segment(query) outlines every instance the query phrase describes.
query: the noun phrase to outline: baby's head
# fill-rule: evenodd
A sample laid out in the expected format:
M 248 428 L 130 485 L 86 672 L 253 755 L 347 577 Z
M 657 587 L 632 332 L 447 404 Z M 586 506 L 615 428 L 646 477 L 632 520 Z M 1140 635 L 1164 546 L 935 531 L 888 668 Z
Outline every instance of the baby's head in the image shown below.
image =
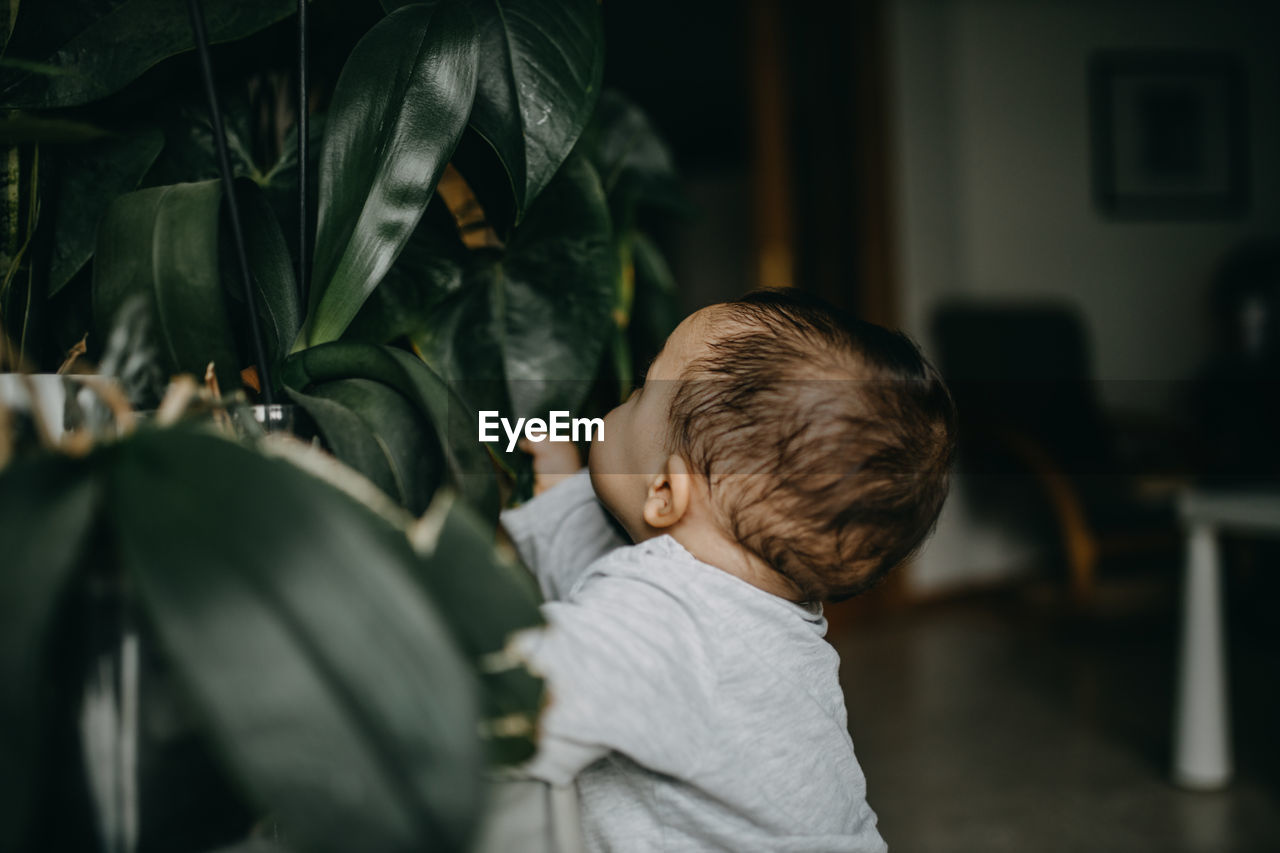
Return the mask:
M 780 576 L 761 585 L 800 600 L 839 600 L 862 592 L 914 551 L 932 530 L 946 495 L 955 440 L 955 411 L 949 394 L 937 373 L 906 336 L 844 315 L 817 299 L 792 291 L 761 291 L 698 311 L 679 325 L 649 368 L 643 387 L 605 418 L 604 441 L 591 448 L 592 481 L 601 499 L 636 542 L 664 533 L 709 552 L 724 544 Z

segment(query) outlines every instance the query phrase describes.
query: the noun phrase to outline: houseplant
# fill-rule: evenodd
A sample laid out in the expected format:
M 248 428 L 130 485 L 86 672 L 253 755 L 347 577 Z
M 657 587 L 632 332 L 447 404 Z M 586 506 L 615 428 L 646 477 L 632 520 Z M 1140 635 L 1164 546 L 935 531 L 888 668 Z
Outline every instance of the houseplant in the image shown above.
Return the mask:
M 491 469 L 456 413 L 484 407 L 521 417 L 581 406 L 602 371 L 624 392 L 633 368 L 626 343 L 637 286 L 649 307 L 639 331 L 660 340 L 674 320 L 670 278 L 652 244 L 637 229 L 636 209 L 679 205 L 669 157 L 639 112 L 615 95 L 599 100 L 603 49 L 598 5 L 590 0 L 468 0 L 415 4 L 384 0 L 383 7 L 313 2 L 314 39 L 341 72 L 334 78 L 316 61 L 313 213 L 295 210 L 300 164 L 292 140 L 296 112 L 281 81 L 281 48 L 294 1 L 256 3 L 250 13 L 236 0 L 204 0 L 211 38 L 231 42 L 217 53 L 231 151 L 267 364 L 255 365 L 244 304 L 233 287 L 210 122 L 189 60 L 189 27 L 178 5 L 132 0 L 97 5 L 84 0 L 59 19 L 31 4 L 21 5 L 0 76 L 0 101 L 15 122 L 43 122 L 27 137 L 59 133 L 63 142 L 17 148 L 19 167 L 10 177 L 28 196 L 29 229 L 12 229 L 10 244 L 29 246 L 0 297 L 0 320 L 31 357 L 30 328 L 40 328 L 46 362 L 90 327 L 98 340 L 126 297 L 143 292 L 152 302 L 167 369 L 199 372 L 212 360 L 224 389 L 269 374 L 273 391 L 306 407 L 334 450 L 416 513 L 436 486 L 421 463 L 423 442 L 438 444 L 443 479 L 472 484 L 463 491 L 491 517 L 498 509 L 495 490 L 478 482 Z M 528 475 L 522 454 L 499 458 L 499 470 Z M 456 191 L 435 193 L 442 174 Z
M 7 560 L 0 576 L 0 679 L 5 684 L 0 710 L 0 845 L 5 849 L 87 850 L 183 849 L 248 833 L 247 819 L 227 838 L 197 821 L 219 811 L 208 804 L 184 802 L 184 793 L 244 800 L 252 815 L 268 814 L 294 850 L 464 850 L 481 808 L 480 770 L 487 742 L 491 760 L 508 761 L 529 755 L 540 693 L 537 681 L 515 661 L 496 663 L 511 631 L 537 623 L 536 595 L 528 578 L 494 552 L 489 525 L 447 488 L 437 493 L 428 512 L 416 521 L 354 472 L 295 439 L 264 445 L 218 434 L 204 421 L 132 429 L 126 409 L 117 438 L 69 436 L 37 452 L 11 446 L 12 430 L 0 431 L 9 465 L 0 471 L 0 536 Z M 193 791 L 157 791 L 145 783 L 181 744 L 181 724 L 190 724 L 220 761 L 168 777 Z M 235 782 L 227 789 L 208 783 L 219 767 Z M 166 404 L 154 420 L 170 420 Z M 68 760 L 67 744 L 82 744 Z M 476 739 L 478 719 L 488 736 Z
M 660 339 L 673 322 L 671 277 L 639 227 L 637 209 L 678 206 L 669 157 L 639 112 L 617 95 L 600 96 L 600 12 L 592 0 L 349 4 L 316 0 L 311 6 L 314 40 L 311 160 L 296 155 L 297 111 L 287 78 L 293 0 L 204 0 L 238 195 L 255 292 L 251 307 L 236 293 L 214 137 L 182 4 L 145 0 L 10 2 L 0 73 L 0 139 L 6 146 L 3 281 L 0 309 L 7 361 L 49 370 L 89 330 L 89 356 L 101 362 L 108 330 L 130 299 L 142 295 L 161 375 L 214 368 L 224 390 L 255 383 L 308 409 L 330 448 L 368 479 L 341 474 L 344 483 L 376 484 L 401 510 L 357 484 L 362 504 L 261 453 L 200 432 L 149 430 L 79 448 L 79 456 L 23 455 L 0 474 L 0 536 L 12 556 L 0 599 L 24 617 L 3 619 L 5 752 L 18 757 L 0 772 L 1 846 L 43 838 L 68 809 L 48 776 L 50 737 L 31 737 L 32 723 L 76 704 L 84 672 L 61 666 L 75 641 L 66 603 L 98 580 L 115 590 L 106 613 L 128 612 L 190 696 L 201 726 L 258 814 L 269 811 L 300 850 L 454 849 L 463 843 L 475 814 L 472 740 L 459 728 L 470 713 L 495 722 L 487 742 L 499 761 L 528 755 L 539 689 L 519 666 L 491 671 L 509 631 L 533 622 L 533 599 L 494 549 L 491 530 L 499 501 L 494 469 L 518 477 L 525 463 L 477 444 L 472 413 L 480 402 L 520 416 L 580 405 L 593 385 L 615 398 L 631 380 L 628 334 Z M 326 702 L 354 718 L 341 767 L 364 762 L 400 804 L 366 811 L 308 782 L 329 772 L 300 773 L 276 745 L 316 740 Z M 255 739 L 244 702 L 280 679 L 312 679 L 318 692 L 285 697 L 276 719 L 300 720 L 297 731 Z M 284 632 L 298 641 L 267 662 L 228 625 L 255 611 L 264 634 Z M 392 687 L 407 648 L 422 654 L 433 681 Z M 396 714 L 429 703 L 447 724 L 420 734 Z M 338 558 L 352 551 L 381 565 L 370 579 Z M 265 358 L 256 360 L 248 312 L 264 331 Z M 138 383 L 136 402 L 155 406 L 160 396 Z M 438 782 L 450 766 L 463 781 L 454 792 Z M 300 184 L 312 184 L 308 210 L 295 207 Z M 212 620 L 208 601 L 239 601 Z M 338 822 L 308 823 L 335 803 Z M 58 835 L 49 847 L 83 848 Z M 417 550 L 395 528 L 417 532 Z

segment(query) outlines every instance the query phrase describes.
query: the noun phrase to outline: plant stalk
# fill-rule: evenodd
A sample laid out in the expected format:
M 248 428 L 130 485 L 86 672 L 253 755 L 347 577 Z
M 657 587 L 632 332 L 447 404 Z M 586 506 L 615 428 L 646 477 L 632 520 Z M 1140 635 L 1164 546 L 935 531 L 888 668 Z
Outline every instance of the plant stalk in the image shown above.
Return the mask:
M 202 7 L 199 0 L 188 0 L 188 8 L 209 104 L 225 197 L 228 204 L 237 259 L 242 280 L 245 300 L 264 401 L 268 405 L 274 405 L 274 392 L 265 348 L 259 324 L 251 272 L 249 266 L 228 152 L 225 129 L 217 95 Z
M 308 182 L 309 102 L 308 55 L 307 0 L 298 0 L 298 97 L 296 125 L 299 191 L 298 196 L 299 232 L 297 271 L 297 284 L 300 310 L 306 313 L 309 298 L 308 277 L 308 207 L 307 198 Z

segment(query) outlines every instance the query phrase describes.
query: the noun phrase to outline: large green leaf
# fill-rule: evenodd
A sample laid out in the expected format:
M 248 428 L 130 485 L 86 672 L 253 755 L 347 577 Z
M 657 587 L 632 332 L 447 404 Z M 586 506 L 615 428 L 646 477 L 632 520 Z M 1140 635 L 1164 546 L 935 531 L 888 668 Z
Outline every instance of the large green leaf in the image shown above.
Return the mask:
M 380 442 L 374 428 L 363 418 L 349 407 L 320 394 L 308 394 L 286 386 L 285 391 L 294 403 L 303 407 L 315 423 L 326 445 L 333 455 L 366 478 L 393 499 L 404 500 L 386 443 Z
M 439 438 L 450 480 L 485 518 L 495 521 L 499 508 L 496 480 L 488 451 L 477 441 L 478 423 L 475 412 L 432 370 L 411 354 L 391 347 L 343 341 L 306 349 L 292 355 L 284 365 L 283 382 L 294 391 L 308 393 L 313 387 L 338 380 L 358 378 L 376 381 L 393 389 L 409 401 Z M 360 413 L 365 424 L 378 432 L 384 428 L 378 422 L 383 413 L 376 409 Z M 404 459 L 396 465 L 400 471 L 414 471 L 418 463 Z M 397 445 L 384 439 L 383 443 L 390 449 Z
M 296 125 L 291 126 L 285 136 L 279 157 L 275 163 L 259 162 L 254 155 L 253 128 L 257 113 L 243 86 L 224 87 L 220 95 L 230 163 L 233 175 L 251 179 L 268 199 L 284 234 L 291 256 L 296 258 L 298 246 L 298 178 Z M 163 120 L 165 139 L 164 149 L 146 179 L 146 185 L 160 185 L 207 180 L 220 177 L 215 140 L 207 106 L 202 97 L 177 106 Z M 312 115 L 309 125 L 309 196 L 313 210 L 317 186 L 317 169 L 324 125 L 324 113 Z
M 587 394 L 611 327 L 618 259 L 612 247 L 610 217 L 599 181 L 586 159 L 574 156 L 563 167 L 501 253 L 475 252 L 464 260 L 464 286 L 421 319 L 412 337 L 429 363 L 446 378 L 459 383 L 476 409 L 497 409 L 507 417 L 545 417 L 550 410 L 574 410 Z
M 569 154 L 587 122 L 600 92 L 604 57 L 603 27 L 598 0 L 471 0 L 480 24 L 481 66 L 471 126 L 492 145 L 508 175 L 519 218 L 529 208 Z M 382 0 L 385 8 L 403 6 L 406 0 Z
M 223 192 L 219 181 L 145 189 L 119 197 L 108 207 L 98 234 L 93 286 L 95 324 L 103 341 L 122 307 L 132 297 L 143 295 L 153 311 L 154 329 L 169 372 L 186 371 L 202 377 L 206 363 L 213 361 L 223 388 L 239 387 L 240 358 L 237 354 L 219 270 L 219 219 Z
M 313 345 L 334 340 L 344 331 L 374 287 L 380 282 L 417 226 L 471 112 L 476 83 L 477 32 L 467 7 L 458 3 L 435 6 L 408 6 L 383 19 L 357 44 L 341 73 L 329 113 L 320 163 L 319 212 L 306 343 Z
M 621 228 L 630 227 L 634 207 L 638 204 L 651 204 L 682 212 L 688 212 L 688 204 L 681 189 L 670 151 L 644 112 L 636 105 L 615 90 L 607 90 L 602 94 L 580 144 L 590 157 L 599 175 L 606 194 L 610 199 L 615 222 Z
M 190 372 L 202 377 L 206 363 L 213 361 L 223 388 L 238 388 L 240 367 L 252 361 L 250 342 L 245 341 L 243 354 L 237 351 L 235 328 L 239 324 L 228 310 L 227 287 L 238 290 L 238 270 L 223 274 L 220 221 L 223 192 L 220 180 L 145 189 L 119 197 L 109 207 L 99 230 L 93 284 L 95 324 L 104 336 L 123 304 L 136 294 L 145 297 L 153 312 L 157 336 L 169 370 Z M 258 293 L 258 309 L 269 357 L 280 358 L 297 332 L 299 320 L 292 270 L 284 243 L 270 210 L 251 182 L 240 181 L 236 184 L 246 231 L 246 246 Z
M 49 696 L 51 623 L 91 532 L 100 492 L 99 484 L 86 465 L 58 457 L 16 463 L 0 473 L 0 603 L 0 717 L 0 831 L 0 850 L 29 849 L 21 842 L 46 762 L 41 754 L 43 724 L 52 714 L 46 706 Z
M 119 195 L 136 189 L 163 147 L 163 136 L 158 129 L 148 129 L 136 135 L 105 140 L 89 145 L 63 149 L 56 175 L 54 195 L 53 249 L 49 274 L 49 294 L 57 294 L 93 255 L 99 222 L 111 201 Z
M 429 206 L 406 246 L 381 283 L 370 296 L 344 335 L 345 339 L 384 343 L 391 343 L 419 329 L 424 318 L 430 317 L 435 306 L 464 287 L 463 270 L 469 253 L 460 238 L 456 222 L 441 199 L 437 198 Z
M 588 120 L 601 87 L 604 48 L 602 22 L 598 0 L 492 0 L 478 4 L 486 12 L 482 24 L 482 50 L 484 56 L 472 126 L 493 145 L 510 176 L 518 211 L 525 212 L 548 184 L 573 147 Z
M 302 320 L 294 267 L 282 232 L 265 193 L 252 181 L 240 178 L 236 183 L 238 205 L 241 217 L 247 254 L 258 301 L 258 315 L 268 358 L 277 364 L 287 356 L 289 348 L 299 332 Z M 233 263 L 228 244 L 224 242 L 224 285 L 234 301 L 243 307 L 243 285 L 238 268 Z M 251 360 L 253 352 L 248 329 L 244 328 L 240 334 L 241 351 L 246 362 Z M 243 323 L 248 315 L 241 309 L 234 315 Z
M 315 420 L 334 454 L 370 479 L 416 517 L 423 513 L 445 473 L 441 446 L 431 424 L 401 393 L 386 385 L 369 379 L 351 378 L 316 384 L 305 394 L 289 389 L 290 397 L 303 406 Z
M 543 697 L 542 683 L 521 662 L 502 653 L 512 633 L 542 623 L 539 607 L 541 596 L 529 572 L 495 553 L 492 527 L 449 490 L 442 490 L 414 531 L 414 544 L 424 558 L 418 575 L 444 613 L 453 633 L 467 653 L 476 659 L 481 672 L 484 707 L 491 758 L 499 763 L 514 763 L 530 757 L 535 747 L 534 735 Z
M 39 62 L 43 69 L 9 66 L 0 71 L 0 108 L 44 108 L 73 106 L 92 102 L 118 91 L 160 61 L 195 47 L 186 4 L 175 0 L 106 0 L 102 2 L 40 2 L 24 2 L 5 56 Z M 296 0 L 201 0 L 210 42 L 229 42 L 251 34 L 295 12 Z
M 476 684 L 464 659 L 415 577 L 415 558 L 406 539 L 352 499 L 294 467 L 209 435 L 170 430 L 140 434 L 121 446 L 108 500 L 119 534 L 121 558 L 133 577 L 167 654 L 190 689 L 231 767 L 300 849 L 333 853 L 464 849 L 481 802 L 481 750 L 476 734 Z

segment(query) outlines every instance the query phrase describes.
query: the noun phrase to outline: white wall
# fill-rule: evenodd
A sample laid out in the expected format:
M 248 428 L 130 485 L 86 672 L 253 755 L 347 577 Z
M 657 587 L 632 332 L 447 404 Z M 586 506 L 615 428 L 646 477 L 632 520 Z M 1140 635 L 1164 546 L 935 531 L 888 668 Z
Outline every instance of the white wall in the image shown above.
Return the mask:
M 1168 411 L 1177 386 L 1167 381 L 1190 378 L 1207 355 L 1206 286 L 1222 255 L 1247 238 L 1280 232 L 1280 37 L 1274 0 L 1219 2 L 1201 0 L 892 0 L 888 21 L 896 161 L 897 227 L 903 325 L 929 349 L 928 322 L 935 303 L 949 297 L 1063 298 L 1078 304 L 1091 330 L 1096 373 L 1103 380 L 1161 380 L 1153 383 L 1109 383 L 1101 391 L 1111 405 Z M 1187 48 L 1235 51 L 1245 62 L 1249 85 L 1252 208 L 1245 218 L 1216 222 L 1127 222 L 1108 219 L 1098 212 L 1091 196 L 1087 64 L 1094 49 Z M 978 525 L 958 500 L 944 517 L 937 536 L 917 562 L 912 581 L 927 590 L 1011 572 L 1035 558 L 1007 529 Z

